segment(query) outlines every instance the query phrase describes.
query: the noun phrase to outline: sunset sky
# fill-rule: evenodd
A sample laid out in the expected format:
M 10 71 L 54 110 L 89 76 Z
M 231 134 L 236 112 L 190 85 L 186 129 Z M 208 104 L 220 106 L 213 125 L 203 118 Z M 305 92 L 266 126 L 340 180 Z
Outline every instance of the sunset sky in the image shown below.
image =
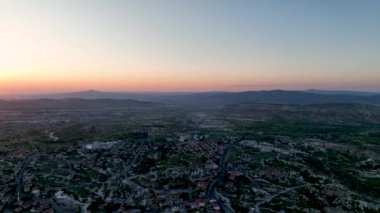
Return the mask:
M 380 0 L 317 0 L 313 1 L 297 0 L 282 1 L 266 0 L 223 1 L 193 0 L 59 0 L 0 0 L 0 94 L 37 93 L 72 91 L 92 89 L 108 91 L 205 91 L 218 90 L 305 89 L 311 88 L 380 91 Z

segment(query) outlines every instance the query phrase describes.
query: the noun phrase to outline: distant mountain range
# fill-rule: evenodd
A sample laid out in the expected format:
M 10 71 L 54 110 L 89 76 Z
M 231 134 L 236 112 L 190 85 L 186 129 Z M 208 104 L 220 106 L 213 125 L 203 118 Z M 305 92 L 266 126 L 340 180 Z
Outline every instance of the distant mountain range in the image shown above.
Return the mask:
M 78 109 L 85 110 L 103 109 L 112 108 L 126 108 L 124 107 L 133 108 L 139 108 L 152 107 L 159 106 L 159 104 L 148 102 L 125 99 L 74 99 L 70 98 L 68 99 L 46 99 L 24 100 L 0 100 L 0 110 L 49 110 L 53 109 L 58 110 L 65 110 L 69 109 L 74 110 Z
M 332 93 L 328 94 L 323 94 L 307 91 L 294 91 L 274 90 L 269 91 L 253 91 L 230 93 L 204 93 L 185 95 L 178 98 L 183 103 L 193 103 L 202 104 L 219 105 L 242 104 L 258 103 L 281 104 L 312 104 L 335 103 L 347 103 L 380 104 L 380 94 L 370 95 L 336 94 Z
M 172 99 L 170 98 L 174 97 L 178 95 L 190 94 L 188 93 L 163 93 L 155 92 L 157 93 L 151 92 L 152 93 L 144 92 L 107 92 L 92 90 L 85 91 L 76 92 L 68 93 L 62 93 L 45 95 L 33 96 L 28 98 L 31 99 L 85 99 L 126 99 L 144 101 L 161 101 L 167 98 Z
M 338 95 L 353 95 L 366 96 L 379 95 L 380 93 L 370 92 L 358 91 L 354 91 L 336 90 L 322 90 L 314 89 L 311 89 L 304 91 L 307 92 L 318 94 Z
M 258 103 L 281 104 L 312 104 L 335 103 L 354 103 L 373 104 L 380 105 L 380 93 L 361 92 L 351 91 L 334 91 L 316 90 L 294 91 L 280 90 L 258 91 L 234 92 L 213 92 L 191 93 L 144 93 L 104 92 L 92 90 L 78 92 L 47 95 L 29 97 L 29 99 L 112 99 L 125 99 L 143 101 L 177 104 L 198 105 L 220 105 L 243 104 Z

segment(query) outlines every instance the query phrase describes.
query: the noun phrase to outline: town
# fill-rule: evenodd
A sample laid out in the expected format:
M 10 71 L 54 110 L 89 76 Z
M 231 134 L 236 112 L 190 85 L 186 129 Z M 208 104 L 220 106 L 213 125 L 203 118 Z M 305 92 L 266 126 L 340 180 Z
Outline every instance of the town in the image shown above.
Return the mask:
M 320 212 L 337 212 L 342 211 L 375 212 L 380 210 L 378 199 L 379 195 L 379 179 L 380 173 L 376 125 L 355 127 L 358 133 L 351 132 L 349 139 L 347 131 L 353 131 L 349 125 L 324 133 L 324 128 L 329 128 L 329 123 L 311 124 L 302 124 L 304 129 L 298 129 L 296 136 L 291 129 L 299 125 L 293 122 L 291 127 L 282 123 L 270 121 L 250 121 L 248 127 L 246 119 L 242 120 L 238 117 L 231 118 L 228 122 L 223 118 L 203 110 L 186 112 L 182 110 L 170 108 L 167 113 L 156 115 L 161 116 L 159 120 L 147 109 L 142 110 L 145 117 L 137 111 L 109 111 L 109 118 L 115 115 L 128 117 L 122 125 L 128 127 L 130 131 L 118 130 L 118 126 L 102 119 L 104 112 L 90 111 L 79 118 L 82 112 L 64 112 L 68 115 L 63 117 L 61 112 L 49 112 L 49 123 L 45 121 L 46 113 L 38 120 L 38 115 L 24 117 L 24 123 L 12 123 L 12 119 L 18 117 L 12 114 L 1 125 L 24 125 L 35 128 L 30 122 L 40 124 L 41 130 L 36 129 L 25 132 L 35 142 L 27 144 L 9 143 L 1 149 L 0 170 L 0 208 L 2 212 L 274 212 Z M 354 143 L 354 135 L 356 140 L 366 139 L 367 145 Z M 73 129 L 70 122 L 80 122 L 82 126 Z M 127 115 L 141 116 L 141 123 Z M 66 132 L 80 131 L 75 137 Z M 339 142 L 342 137 L 346 139 L 345 143 Z M 64 120 L 70 120 L 68 127 Z M 105 135 L 104 131 L 113 132 Z M 82 127 L 91 124 L 92 127 Z M 309 128 L 305 125 L 314 125 Z

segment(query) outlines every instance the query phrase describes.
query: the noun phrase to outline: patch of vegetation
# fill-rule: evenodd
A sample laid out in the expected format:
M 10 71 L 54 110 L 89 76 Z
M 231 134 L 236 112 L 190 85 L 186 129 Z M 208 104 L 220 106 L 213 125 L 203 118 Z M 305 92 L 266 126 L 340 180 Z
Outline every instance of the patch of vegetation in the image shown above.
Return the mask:
M 120 134 L 118 138 L 121 140 L 131 140 L 142 139 L 146 139 L 148 137 L 148 133 L 146 132 L 130 132 L 126 133 Z
M 181 153 L 179 154 L 171 155 L 166 159 L 157 163 L 157 168 L 160 170 L 165 170 L 168 168 L 176 167 L 180 167 L 192 165 L 201 163 L 203 161 L 195 155 L 193 154 L 185 153 Z

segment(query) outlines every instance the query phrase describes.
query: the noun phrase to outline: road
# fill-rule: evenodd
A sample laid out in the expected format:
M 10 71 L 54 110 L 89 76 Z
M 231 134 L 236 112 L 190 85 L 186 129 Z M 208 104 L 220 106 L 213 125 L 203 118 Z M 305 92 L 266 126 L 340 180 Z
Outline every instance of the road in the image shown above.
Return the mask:
M 216 188 L 218 184 L 223 184 L 223 179 L 225 175 L 225 163 L 228 157 L 228 154 L 231 147 L 235 142 L 233 143 L 232 143 L 225 145 L 223 154 L 222 155 L 220 159 L 219 166 L 219 173 L 216 179 L 212 181 L 208 188 L 207 195 L 206 194 L 207 199 L 216 199 L 221 208 L 221 212 L 235 212 L 231 207 L 226 205 L 221 201 L 218 198 L 217 200 L 216 192 Z
M 54 132 L 50 132 L 49 135 L 49 139 L 53 141 L 54 142 L 58 141 L 60 139 L 54 135 Z
M 23 184 L 23 178 L 25 170 L 29 165 L 32 160 L 32 156 L 33 155 L 29 156 L 24 164 L 21 169 L 16 178 L 16 195 L 18 202 L 20 202 L 19 198 L 22 190 Z
M 20 196 L 22 192 L 23 182 L 23 178 L 25 170 L 29 165 L 33 158 L 33 153 L 31 153 L 27 158 L 25 162 L 18 173 L 17 174 L 15 178 L 16 186 L 15 194 L 10 200 L 8 203 L 14 203 L 14 200 L 17 199 L 17 202 L 20 202 Z M 12 212 L 10 208 L 6 205 L 3 210 L 4 213 Z
M 105 191 L 109 191 L 108 190 L 115 181 L 123 179 L 121 177 L 121 176 L 127 174 L 127 173 L 135 163 L 136 161 L 145 150 L 146 149 L 145 145 L 141 144 L 137 149 L 136 153 L 135 153 L 133 158 L 129 163 L 129 165 L 125 166 L 124 164 L 124 168 L 123 171 L 117 173 L 113 173 L 111 170 L 109 171 L 112 175 L 111 179 L 107 182 L 107 186 L 105 190 Z
M 212 181 L 208 188 L 208 191 L 206 197 L 210 199 L 216 199 L 216 187 L 218 183 L 222 183 L 225 172 L 225 165 L 226 157 L 230 147 L 231 147 L 231 144 L 225 146 L 224 151 L 220 159 L 219 166 L 219 171 L 218 175 L 216 179 Z

